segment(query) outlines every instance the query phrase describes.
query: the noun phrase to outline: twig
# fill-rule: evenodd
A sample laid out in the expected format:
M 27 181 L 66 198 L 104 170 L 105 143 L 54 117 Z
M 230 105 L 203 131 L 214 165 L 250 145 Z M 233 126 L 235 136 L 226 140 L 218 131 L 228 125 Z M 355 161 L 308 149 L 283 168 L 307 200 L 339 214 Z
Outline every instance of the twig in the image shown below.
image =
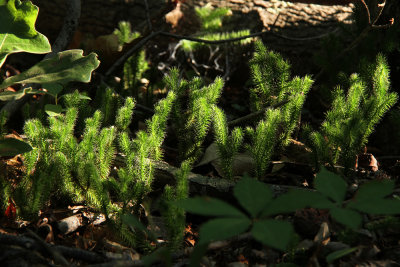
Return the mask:
M 81 0 L 68 0 L 64 2 L 66 2 L 67 6 L 66 11 L 66 15 L 64 19 L 63 25 L 55 41 L 52 46 L 52 52 L 46 55 L 45 58 L 51 57 L 57 53 L 62 51 L 66 49 L 69 44 L 78 25 L 81 12 Z
M 83 261 L 87 263 L 99 263 L 111 260 L 107 257 L 101 254 L 90 251 L 77 248 L 63 246 L 59 245 L 55 245 L 54 248 L 58 250 L 64 257 L 71 258 L 77 260 Z
M 150 19 L 150 15 L 148 1 L 146 0 L 144 0 L 145 6 L 146 18 L 148 26 L 150 32 L 152 32 L 152 24 Z
M 258 37 L 268 32 L 266 31 L 260 31 L 262 32 L 258 32 L 251 34 L 239 37 L 219 40 L 208 40 L 194 37 L 186 36 L 179 35 L 167 32 L 160 32 L 160 35 L 170 37 L 175 39 L 193 41 L 208 44 L 221 44 L 225 43 L 234 42 L 249 38 Z
M 247 115 L 231 121 L 229 123 L 228 121 L 228 126 L 231 127 L 242 123 L 253 119 L 253 118 L 257 117 L 265 112 L 267 108 L 277 108 L 286 104 L 290 101 L 289 100 L 285 100 L 281 102 L 273 105 L 264 109 L 260 110 L 257 111 Z
M 139 49 L 143 46 L 150 40 L 160 34 L 161 31 L 156 31 L 158 32 L 153 32 L 143 38 L 131 48 L 123 55 L 109 68 L 105 74 L 105 76 L 109 76 L 131 56 Z
M 323 38 L 337 32 L 339 29 L 338 27 L 330 32 L 324 33 L 322 34 L 309 37 L 292 37 L 278 34 L 272 31 L 270 32 L 274 35 L 280 38 L 288 40 L 297 41 L 305 41 L 319 39 Z
M 142 47 L 150 40 L 154 38 L 159 35 L 181 40 L 186 40 L 198 42 L 208 44 L 221 44 L 225 43 L 238 41 L 249 38 L 258 37 L 268 32 L 263 31 L 244 36 L 240 37 L 226 39 L 220 40 L 208 40 L 194 37 L 179 35 L 167 32 L 161 31 L 157 31 L 151 33 L 143 38 L 123 55 L 109 68 L 105 74 L 105 76 L 109 76 L 131 56 L 138 50 Z
M 378 13 L 376 17 L 372 23 L 371 15 L 368 6 L 365 2 L 364 0 L 360 0 L 366 10 L 368 18 L 368 23 L 356 39 L 353 40 L 348 46 L 348 47 L 343 50 L 339 54 L 336 58 L 336 60 L 340 59 L 341 58 L 351 50 L 358 46 L 361 42 L 368 34 L 372 29 L 381 29 L 388 28 L 394 24 L 394 19 L 392 18 L 389 22 L 388 24 L 380 25 L 376 25 L 376 24 L 380 17 L 382 13 L 386 3 L 386 0 L 382 1 L 384 2 L 380 4 L 378 4 L 379 9 Z M 326 70 L 327 69 L 323 67 L 319 72 L 314 78 L 314 80 L 318 80 Z
M 370 26 L 371 24 L 371 18 L 369 8 L 367 4 L 366 4 L 364 0 L 360 0 L 363 5 L 364 6 L 367 13 L 368 23 Z

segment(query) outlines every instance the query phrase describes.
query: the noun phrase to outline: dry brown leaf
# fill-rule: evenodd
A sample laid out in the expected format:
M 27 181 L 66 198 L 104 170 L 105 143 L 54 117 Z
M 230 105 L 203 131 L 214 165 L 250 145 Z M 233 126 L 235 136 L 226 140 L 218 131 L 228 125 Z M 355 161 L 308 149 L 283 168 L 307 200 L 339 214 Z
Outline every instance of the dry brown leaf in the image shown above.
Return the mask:
M 165 19 L 167 23 L 171 24 L 172 28 L 175 28 L 178 24 L 180 20 L 183 16 L 183 12 L 181 10 L 181 4 L 179 1 L 176 6 L 173 10 L 169 12 L 165 15 Z

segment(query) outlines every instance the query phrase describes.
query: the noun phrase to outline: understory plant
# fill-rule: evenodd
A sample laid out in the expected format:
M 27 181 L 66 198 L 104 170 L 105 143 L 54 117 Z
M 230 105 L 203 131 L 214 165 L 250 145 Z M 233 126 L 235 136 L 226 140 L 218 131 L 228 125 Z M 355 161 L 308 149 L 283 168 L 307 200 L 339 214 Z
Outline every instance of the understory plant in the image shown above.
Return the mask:
M 348 185 L 343 178 L 321 167 L 321 171 L 317 174 L 314 184 L 315 190 L 303 189 L 292 189 L 287 192 L 275 197 L 275 192 L 267 185 L 252 178 L 245 176 L 234 186 L 233 193 L 239 204 L 240 208 L 215 198 L 205 197 L 196 197 L 175 201 L 176 205 L 191 213 L 215 218 L 209 220 L 200 227 L 199 238 L 192 256 L 192 266 L 197 266 L 201 257 L 205 252 L 210 242 L 232 238 L 248 231 L 254 239 L 269 247 L 283 251 L 295 247 L 294 229 L 288 217 L 282 217 L 283 214 L 288 214 L 307 207 L 318 209 L 328 210 L 332 218 L 339 223 L 346 229 L 357 230 L 366 222 L 362 215 L 389 215 L 400 214 L 400 200 L 392 197 L 396 182 L 387 180 L 381 181 L 373 181 L 361 185 L 357 191 L 349 197 L 348 192 Z M 329 263 L 358 249 L 354 247 L 332 252 L 326 256 L 326 261 Z M 274 218 L 279 214 L 281 219 Z
M 0 102 L 11 101 L 19 99 L 25 95 L 38 93 L 52 95 L 55 99 L 55 105 L 49 104 L 45 106 L 45 111 L 50 114 L 60 113 L 62 109 L 57 103 L 58 95 L 66 84 L 72 81 L 89 82 L 90 80 L 92 71 L 98 67 L 100 62 L 97 59 L 97 55 L 93 53 L 83 57 L 83 50 L 68 50 L 57 53 L 53 56 L 43 60 L 22 73 L 9 77 L 3 81 L 0 81 Z M 29 1 L 10 0 L 10 1 L 0 0 L 0 69 L 9 55 L 15 53 L 25 52 L 37 54 L 42 54 L 51 52 L 51 47 L 47 37 L 36 31 L 35 24 L 38 13 L 38 7 L 34 5 Z M 29 146 L 21 141 L 13 139 L 3 139 L 0 134 L 0 155 L 14 155 L 25 152 L 30 150 Z M 27 86 L 18 91 L 4 90 L 8 87 L 19 84 L 41 84 L 46 90 L 37 90 Z M 4 119 L 6 113 L 2 112 Z
M 213 82 L 206 87 L 201 79 L 197 77 L 188 82 L 184 79 L 180 78 L 178 69 L 173 68 L 168 76 L 165 77 L 165 82 L 168 88 L 176 93 L 177 100 L 172 109 L 172 120 L 177 130 L 179 157 L 180 162 L 187 160 L 194 162 L 197 160 L 201 152 L 201 146 L 208 132 L 213 116 L 213 108 L 216 104 L 221 94 L 224 83 L 219 76 Z
M 341 86 L 336 87 L 333 93 L 333 101 L 331 109 L 327 111 L 325 119 L 321 126 L 319 131 L 310 132 L 310 144 L 316 156 L 316 160 L 322 163 L 327 163 L 332 166 L 339 164 L 345 167 L 345 171 L 349 170 L 355 165 L 356 155 L 360 153 L 367 142 L 369 137 L 378 123 L 387 111 L 396 103 L 398 96 L 396 92 L 390 92 L 389 70 L 384 56 L 379 54 L 376 59 L 376 64 L 367 68 L 371 70 L 368 77 L 363 77 L 357 74 L 352 74 L 346 83 L 347 90 Z M 308 132 L 311 130 L 306 126 Z
M 229 39 L 245 36 L 250 34 L 250 30 L 241 30 L 229 32 L 221 32 L 223 29 L 222 25 L 224 19 L 226 20 L 233 13 L 229 8 L 213 8 L 211 4 L 208 4 L 202 7 L 196 7 L 195 10 L 197 16 L 200 21 L 201 27 L 201 31 L 196 36 L 200 38 L 206 40 L 213 40 L 213 41 Z M 182 47 L 185 52 L 189 52 L 197 50 L 205 45 L 202 43 L 186 40 L 182 40 L 181 43 Z M 250 38 L 244 39 L 238 42 L 243 45 L 251 42 Z
M 262 42 L 256 42 L 254 55 L 250 62 L 252 78 L 254 85 L 250 92 L 252 109 L 256 111 L 265 110 L 261 120 L 254 126 L 247 126 L 244 131 L 247 140 L 244 144 L 246 148 L 251 154 L 255 162 L 255 172 L 257 178 L 261 178 L 265 173 L 269 165 L 269 162 L 276 149 L 280 149 L 289 144 L 290 138 L 292 134 L 299 122 L 301 110 L 308 92 L 313 82 L 310 77 L 306 76 L 303 78 L 296 77 L 290 80 L 290 65 L 279 54 L 272 51 L 268 51 Z M 230 137 L 228 137 L 228 128 L 224 116 L 216 109 L 214 122 L 216 141 L 218 147 L 218 151 L 221 157 L 223 169 L 226 177 L 231 179 L 232 175 L 232 166 L 233 158 L 239 149 L 242 141 L 243 135 L 242 130 L 238 128 L 233 129 Z

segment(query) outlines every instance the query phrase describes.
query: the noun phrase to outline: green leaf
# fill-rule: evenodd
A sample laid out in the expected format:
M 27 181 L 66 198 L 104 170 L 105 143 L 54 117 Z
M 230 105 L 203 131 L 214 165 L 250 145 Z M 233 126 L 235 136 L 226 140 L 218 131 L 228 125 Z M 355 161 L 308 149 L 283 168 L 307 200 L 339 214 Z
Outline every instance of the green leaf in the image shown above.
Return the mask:
M 289 213 L 307 207 L 312 207 L 320 209 L 329 209 L 334 207 L 333 203 L 323 195 L 321 193 L 314 191 L 302 190 L 294 189 L 296 190 L 291 190 L 273 200 L 263 212 L 261 216 L 269 216 L 282 213 Z
M 32 147 L 27 143 L 23 141 L 13 138 L 8 138 L 0 140 L 0 156 L 7 156 L 12 157 L 16 155 L 28 152 L 32 150 Z
M 400 200 L 392 199 L 376 199 L 372 198 L 370 199 L 365 199 L 362 201 L 357 201 L 351 202 L 346 206 L 349 208 L 355 209 L 361 212 L 377 215 L 391 215 L 400 214 Z
M 341 208 L 334 208 L 330 210 L 330 214 L 336 221 L 353 229 L 355 229 L 359 228 L 362 222 L 362 218 L 360 214 L 357 212 L 349 209 Z
M 210 220 L 202 225 L 199 232 L 200 237 L 199 242 L 201 244 L 206 243 L 217 240 L 221 240 L 229 238 L 240 234 L 244 232 L 249 228 L 251 224 L 251 220 L 248 218 L 242 217 L 244 218 L 219 218 Z
M 358 250 L 360 248 L 356 247 L 352 247 L 354 248 L 349 248 L 343 249 L 336 251 L 333 252 L 327 255 L 326 259 L 327 263 L 331 263 L 336 260 L 354 252 Z
M 42 84 L 42 87 L 47 90 L 45 91 L 44 92 L 56 98 L 58 94 L 62 92 L 63 88 L 63 86 L 59 84 L 55 83 L 45 83 L 47 84 Z
M 380 198 L 384 198 L 392 193 L 395 187 L 395 185 L 394 181 L 389 180 L 385 180 L 381 181 L 376 180 L 364 184 L 360 187 L 356 194 L 355 199 L 357 201 L 361 201 Z
M 26 94 L 30 93 L 33 91 L 31 87 L 27 88 L 26 88 L 23 90 L 15 91 L 17 92 L 9 91 L 1 92 L 0 95 L 0 101 L 7 101 L 16 100 L 21 98 Z
M 292 226 L 289 222 L 269 219 L 267 220 L 262 220 L 255 222 L 251 232 L 254 238 L 265 245 L 283 251 L 286 249 L 293 236 L 294 231 Z
M 98 67 L 100 63 L 95 53 L 92 53 L 87 56 L 83 56 L 83 50 L 68 50 L 58 53 L 52 57 L 42 61 L 20 74 L 8 78 L 0 85 L 0 89 L 14 84 L 29 83 L 38 83 L 42 84 L 51 83 L 57 83 L 61 85 L 64 85 L 71 81 L 86 82 L 90 81 L 92 71 Z
M 346 182 L 338 175 L 332 172 L 327 171 L 324 167 L 321 167 L 321 171 L 317 174 L 315 182 L 315 188 L 324 195 L 330 198 L 335 201 L 335 202 L 340 203 L 344 200 L 346 192 L 347 186 Z
M 20 52 L 26 52 L 38 54 L 51 52 L 51 47 L 49 42 L 46 37 L 35 30 L 35 24 L 39 9 L 29 1 L 23 1 L 22 3 L 18 0 L 0 0 L 0 67 L 4 64 L 6 57 L 10 54 Z
M 64 110 L 61 105 L 46 104 L 44 108 L 45 111 L 48 115 L 52 117 L 59 116 Z
M 245 176 L 236 184 L 233 191 L 235 196 L 238 200 L 242 207 L 246 209 L 251 215 L 254 219 L 272 199 L 272 191 L 267 185 L 249 177 Z
M 194 198 L 184 199 L 174 203 L 178 206 L 189 212 L 206 216 L 222 216 L 239 217 L 243 217 L 247 218 L 247 216 L 243 213 L 234 207 L 220 200 L 214 198 L 204 197 L 196 197 Z

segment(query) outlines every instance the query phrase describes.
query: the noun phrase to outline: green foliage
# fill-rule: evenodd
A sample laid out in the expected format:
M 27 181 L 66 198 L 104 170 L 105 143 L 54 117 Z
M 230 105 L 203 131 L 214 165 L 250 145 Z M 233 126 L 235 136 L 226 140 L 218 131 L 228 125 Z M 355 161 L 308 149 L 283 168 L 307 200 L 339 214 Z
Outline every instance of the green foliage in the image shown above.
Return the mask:
M 196 14 L 200 20 L 202 25 L 203 30 L 208 31 L 216 31 L 221 28 L 223 19 L 232 14 L 231 10 L 227 8 L 214 8 L 210 5 L 206 5 L 202 7 L 196 7 L 195 10 Z
M 206 40 L 213 41 L 217 41 L 231 39 L 238 38 L 243 36 L 250 35 L 250 31 L 248 30 L 240 30 L 238 31 L 233 32 L 213 33 L 209 33 L 199 36 L 199 38 Z M 200 49 L 198 48 L 204 47 L 204 44 L 202 43 L 186 40 L 182 40 L 181 42 L 183 50 L 186 52 L 194 51 Z M 237 44 L 243 45 L 251 43 L 251 38 L 247 38 L 232 43 Z
M 186 218 L 184 209 L 178 207 L 172 203 L 173 201 L 187 199 L 189 195 L 188 179 L 188 174 L 191 168 L 190 162 L 186 161 L 181 164 L 180 170 L 175 174 L 176 180 L 176 186 L 166 186 L 164 190 L 164 200 L 166 204 L 166 208 L 163 212 L 163 216 L 165 219 L 165 224 L 168 231 L 169 239 L 169 247 L 174 250 L 179 249 L 182 245 L 185 227 Z
M 169 115 L 173 104 L 176 98 L 175 92 L 169 92 L 166 98 L 159 102 L 155 108 L 155 113 L 151 119 L 147 121 L 148 131 L 140 131 L 136 133 L 136 138 L 132 141 L 126 132 L 122 132 L 119 136 L 119 145 L 122 151 L 126 156 L 124 167 L 118 170 L 118 174 L 119 180 L 112 180 L 118 190 L 118 198 L 123 204 L 125 208 L 132 199 L 137 200 L 134 208 L 138 208 L 143 198 L 151 189 L 151 185 L 154 174 L 153 160 L 160 160 L 162 156 L 161 146 L 165 136 L 167 121 Z
M 355 248 L 348 248 L 339 250 L 331 253 L 327 255 L 326 259 L 327 263 L 331 264 L 333 262 L 338 259 L 339 259 L 356 251 L 360 248 L 357 247 L 353 247 Z
M 198 158 L 201 146 L 207 134 L 213 115 L 213 109 L 219 98 L 224 84 L 222 79 L 217 77 L 214 82 L 207 86 L 203 86 L 203 81 L 199 78 L 194 78 L 189 82 L 179 77 L 179 73 L 177 69 L 171 69 L 170 74 L 164 78 L 167 87 L 170 92 L 174 92 L 177 96 L 177 100 L 172 109 L 172 117 L 177 129 L 179 157 L 180 161 L 190 160 L 193 162 Z
M 255 129 L 247 126 L 246 131 L 251 141 L 247 147 L 252 154 L 256 164 L 256 175 L 259 179 L 264 174 L 269 164 L 268 162 L 276 148 L 287 145 L 293 132 L 298 124 L 302 108 L 307 94 L 312 85 L 313 81 L 307 75 L 303 78 L 296 77 L 290 80 L 290 65 L 277 53 L 270 51 L 260 42 L 256 42 L 254 55 L 250 62 L 250 66 L 254 85 L 250 92 L 252 110 L 258 110 L 267 109 L 264 119 L 259 122 Z M 274 104 L 279 106 L 273 109 Z
M 141 84 L 140 80 L 145 72 L 149 69 L 149 65 L 146 60 L 145 56 L 145 52 L 146 51 L 142 50 L 130 57 L 125 63 L 123 69 L 123 75 L 122 79 L 123 83 L 123 90 L 126 90 L 132 96 L 136 99 L 143 98 L 140 94 L 140 88 Z M 125 91 L 122 94 L 127 94 Z
M 225 178 L 229 179 L 233 179 L 233 173 L 232 166 L 234 158 L 242 144 L 244 135 L 242 129 L 238 127 L 232 130 L 230 135 L 225 114 L 221 109 L 214 105 L 213 110 L 214 115 L 213 117 L 213 121 L 215 140 L 218 147 L 218 152 Z
M 271 189 L 266 185 L 254 179 L 247 177 L 243 177 L 237 184 L 234 189 L 234 195 L 242 207 L 248 214 L 248 215 L 231 205 L 217 199 L 196 197 L 197 198 L 188 199 L 177 202 L 177 205 L 192 213 L 208 216 L 219 216 L 215 219 L 211 219 L 200 227 L 200 234 L 199 245 L 207 244 L 212 241 L 229 238 L 250 230 L 254 238 L 265 245 L 281 250 L 285 250 L 291 239 L 294 232 L 290 223 L 283 221 L 270 219 L 270 216 L 278 213 L 271 212 L 268 216 L 265 215 L 274 205 L 273 195 Z
M 5 88 L 13 84 L 30 83 L 41 83 L 39 84 L 54 83 L 64 85 L 71 81 L 89 82 L 92 71 L 98 67 L 100 63 L 97 58 L 96 54 L 92 53 L 87 56 L 83 56 L 83 50 L 68 50 L 58 53 L 52 57 L 44 60 L 40 62 L 24 72 L 6 79 L 0 86 L 0 88 Z
M 396 214 L 400 214 L 400 201 L 387 197 L 394 192 L 394 181 L 374 181 L 361 185 L 357 192 L 351 201 L 346 201 L 346 194 L 348 186 L 346 182 L 340 176 L 328 171 L 322 167 L 321 171 L 317 175 L 315 182 L 315 189 L 318 191 L 311 191 L 293 190 L 282 196 L 277 198 L 277 202 L 282 204 L 291 202 L 299 208 L 308 207 L 312 207 L 320 209 L 328 209 L 332 217 L 338 222 L 348 227 L 355 229 L 361 226 L 362 220 L 361 213 L 387 215 Z M 286 210 L 280 206 L 281 212 Z
M 347 185 L 344 179 L 322 167 L 315 180 L 315 191 L 300 189 L 293 189 L 275 198 L 272 191 L 267 185 L 249 177 L 243 177 L 236 185 L 233 190 L 235 198 L 246 213 L 229 204 L 217 199 L 206 197 L 198 197 L 181 200 L 175 202 L 177 206 L 182 208 L 189 212 L 205 216 L 218 217 L 203 224 L 200 229 L 200 238 L 195 248 L 193 257 L 197 259 L 200 254 L 204 253 L 207 246 L 212 241 L 225 239 L 233 237 L 249 230 L 254 238 L 265 245 L 281 250 L 285 250 L 293 238 L 294 230 L 289 222 L 272 218 L 278 214 L 290 213 L 306 207 L 312 207 L 318 209 L 327 209 L 334 220 L 351 229 L 356 229 L 360 227 L 362 222 L 362 214 L 387 215 L 400 214 L 400 200 L 388 197 L 394 192 L 394 182 L 389 180 L 379 181 L 374 181 L 361 185 L 359 189 L 350 200 L 346 199 Z M 327 262 L 332 262 L 359 249 L 351 248 L 329 254 L 326 258 Z
M 269 161 L 274 151 L 277 142 L 278 136 L 278 129 L 281 116 L 281 113 L 277 110 L 268 109 L 266 113 L 266 118 L 258 123 L 255 129 L 248 127 L 246 129 L 246 134 L 250 137 L 251 143 L 245 145 L 250 152 L 255 161 L 256 167 L 256 177 L 260 179 L 264 174 L 266 170 L 269 165 Z
M 130 123 L 131 123 L 131 119 L 133 114 L 133 110 L 135 106 L 135 102 L 133 98 L 129 97 L 125 98 L 125 103 L 123 107 L 119 109 L 115 120 L 116 126 L 120 131 L 125 131 L 127 130 Z
M 369 81 L 365 81 L 358 74 L 353 74 L 348 81 L 349 86 L 346 97 L 344 91 L 341 87 L 337 87 L 334 92 L 334 98 L 331 109 L 326 114 L 326 118 L 318 132 L 312 132 L 310 135 L 310 144 L 316 156 L 317 160 L 324 163 L 328 163 L 332 166 L 338 163 L 342 164 L 347 171 L 355 164 L 356 155 L 361 152 L 362 148 L 366 145 L 368 138 L 373 131 L 376 125 L 387 111 L 395 104 L 398 98 L 397 94 L 389 91 L 390 86 L 388 66 L 385 59 L 382 55 L 378 55 L 375 66 L 367 68 L 374 70 Z
M 13 53 L 24 52 L 40 54 L 51 52 L 51 47 L 49 42 L 46 37 L 35 30 L 35 24 L 38 13 L 38 7 L 33 5 L 30 1 L 8 0 L 0 0 L 0 67 L 3 65 L 8 55 Z
M 35 149 L 25 155 L 25 163 L 27 170 L 27 174 L 17 190 L 17 196 L 16 201 L 21 209 L 21 216 L 34 216 L 51 196 L 58 198 L 67 196 L 76 201 L 86 200 L 92 205 L 106 214 L 110 213 L 111 205 L 106 188 L 106 180 L 109 174 L 112 160 L 115 152 L 113 141 L 115 137 L 115 128 L 104 128 L 100 130 L 101 112 L 96 112 L 93 117 L 86 120 L 86 125 L 82 139 L 79 143 L 74 136 L 74 128 L 77 116 L 77 110 L 69 107 L 64 115 L 48 118 L 49 127 L 45 127 L 39 120 L 35 119 L 27 121 L 24 127 L 25 134 Z
M 32 150 L 32 147 L 27 143 L 23 141 L 13 138 L 0 138 L 0 157 L 6 156 L 10 156 L 12 157 L 16 155 L 28 152 Z
M 217 33 L 222 27 L 222 23 L 224 19 L 228 16 L 232 14 L 231 10 L 227 8 L 214 8 L 210 5 L 206 5 L 202 7 L 198 7 L 195 9 L 197 17 L 199 18 L 202 29 L 201 33 L 198 37 L 202 39 L 207 40 L 213 41 L 230 39 L 245 36 L 250 34 L 250 30 L 240 30 L 231 32 L 227 32 Z M 183 50 L 186 52 L 194 51 L 206 46 L 202 43 L 186 40 L 182 40 L 181 43 Z M 250 43 L 252 39 L 248 38 L 235 42 L 242 45 Z
M 118 24 L 118 28 L 114 30 L 113 34 L 117 36 L 119 41 L 120 45 L 123 45 L 132 42 L 132 41 L 140 36 L 140 33 L 136 32 L 132 32 L 131 27 L 131 25 L 129 21 L 120 21 Z

